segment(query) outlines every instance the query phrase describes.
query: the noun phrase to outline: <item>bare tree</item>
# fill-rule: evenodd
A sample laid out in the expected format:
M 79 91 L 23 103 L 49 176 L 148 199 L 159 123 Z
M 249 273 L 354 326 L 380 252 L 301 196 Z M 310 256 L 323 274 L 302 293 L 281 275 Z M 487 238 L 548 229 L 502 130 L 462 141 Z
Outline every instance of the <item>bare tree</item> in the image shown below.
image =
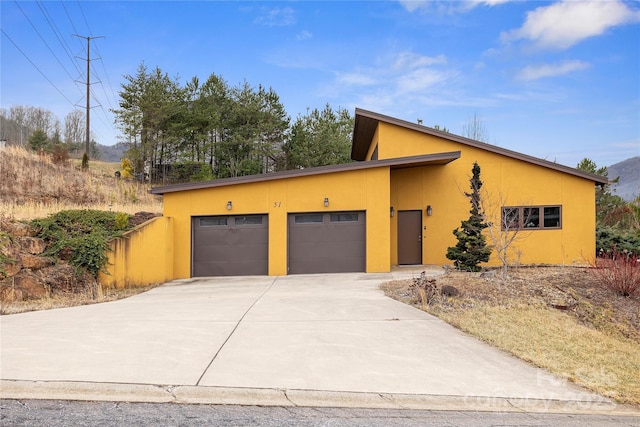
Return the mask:
M 463 126 L 462 136 L 478 141 L 485 142 L 489 142 L 489 134 L 483 119 L 474 112 L 473 117 L 467 120 L 467 121 Z
M 76 109 L 65 116 L 64 133 L 64 141 L 74 150 L 81 148 L 85 142 L 85 118 L 84 113 L 80 110 Z
M 517 248 L 516 243 L 530 235 L 527 231 L 527 226 L 532 219 L 534 209 L 520 206 L 510 206 L 507 202 L 507 197 L 501 193 L 493 195 L 484 190 L 481 200 L 482 212 L 484 222 L 488 225 L 487 232 L 494 250 L 502 266 L 502 279 L 508 278 L 508 268 L 519 260 L 520 252 Z

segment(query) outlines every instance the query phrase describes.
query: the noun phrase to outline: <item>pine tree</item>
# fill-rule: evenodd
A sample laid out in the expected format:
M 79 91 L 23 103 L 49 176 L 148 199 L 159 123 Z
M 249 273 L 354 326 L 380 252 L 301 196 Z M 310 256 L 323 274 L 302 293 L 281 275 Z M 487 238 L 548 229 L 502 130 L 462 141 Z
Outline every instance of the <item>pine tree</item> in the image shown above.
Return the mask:
M 481 232 L 489 226 L 482 219 L 480 190 L 483 184 L 480 178 L 481 169 L 477 162 L 474 162 L 470 183 L 471 193 L 464 193 L 470 200 L 471 207 L 469 219 L 462 221 L 461 226 L 452 231 L 458 240 L 456 245 L 447 249 L 446 258 L 454 261 L 454 265 L 459 269 L 465 271 L 480 271 L 479 263 L 488 261 L 491 253 L 492 249 L 486 245 L 486 238 Z

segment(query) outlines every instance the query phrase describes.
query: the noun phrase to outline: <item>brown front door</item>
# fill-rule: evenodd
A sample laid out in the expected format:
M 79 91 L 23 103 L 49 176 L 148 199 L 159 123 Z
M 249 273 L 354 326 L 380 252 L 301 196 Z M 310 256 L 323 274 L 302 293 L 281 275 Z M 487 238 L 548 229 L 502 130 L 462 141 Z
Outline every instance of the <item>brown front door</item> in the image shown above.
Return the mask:
M 398 265 L 409 265 L 422 264 L 422 211 L 398 211 Z

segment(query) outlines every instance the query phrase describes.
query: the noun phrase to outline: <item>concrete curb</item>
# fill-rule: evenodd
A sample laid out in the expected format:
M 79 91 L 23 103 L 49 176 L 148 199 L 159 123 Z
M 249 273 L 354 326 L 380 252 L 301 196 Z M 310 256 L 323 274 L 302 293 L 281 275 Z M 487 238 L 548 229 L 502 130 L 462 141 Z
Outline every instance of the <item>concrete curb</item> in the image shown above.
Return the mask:
M 67 400 L 82 401 L 118 401 L 125 402 L 274 406 L 289 407 L 325 407 L 387 409 L 406 409 L 448 411 L 511 412 L 603 415 L 640 417 L 640 410 L 626 405 L 620 405 L 608 400 L 603 401 L 583 400 L 551 400 L 480 396 L 454 396 L 351 392 L 214 387 L 175 385 L 160 385 L 73 382 L 0 380 L 0 398 L 5 399 Z

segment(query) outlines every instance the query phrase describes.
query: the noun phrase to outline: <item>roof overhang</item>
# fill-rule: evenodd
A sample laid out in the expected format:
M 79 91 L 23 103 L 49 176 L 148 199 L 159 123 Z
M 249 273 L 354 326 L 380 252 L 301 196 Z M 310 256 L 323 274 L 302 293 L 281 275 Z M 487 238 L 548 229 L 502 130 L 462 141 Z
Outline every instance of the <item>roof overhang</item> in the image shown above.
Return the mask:
M 444 165 L 458 159 L 461 155 L 460 151 L 449 152 L 416 156 L 342 164 L 262 174 L 220 179 L 209 181 L 177 184 L 153 188 L 148 191 L 152 194 L 162 194 L 227 186 L 251 183 L 318 175 L 387 167 L 394 169 L 439 165 Z
M 365 160 L 372 140 L 379 123 L 382 122 L 445 139 L 468 146 L 477 148 L 519 160 L 593 181 L 596 185 L 605 185 L 610 183 L 606 177 L 545 160 L 493 145 L 438 130 L 416 123 L 410 122 L 373 112 L 360 109 L 355 109 L 355 122 L 352 143 L 352 150 L 351 155 L 352 159 L 359 161 Z

